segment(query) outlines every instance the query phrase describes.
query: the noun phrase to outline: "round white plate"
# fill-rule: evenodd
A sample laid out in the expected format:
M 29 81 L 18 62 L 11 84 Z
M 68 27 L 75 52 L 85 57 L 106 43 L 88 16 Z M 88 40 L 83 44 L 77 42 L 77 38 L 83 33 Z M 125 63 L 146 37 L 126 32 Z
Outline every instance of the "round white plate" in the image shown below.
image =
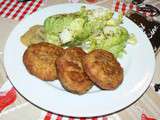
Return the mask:
M 10 35 L 7 41 L 4 52 L 4 63 L 6 71 L 10 80 L 16 89 L 27 99 L 34 104 L 46 110 L 56 113 L 68 116 L 85 117 L 98 116 L 112 113 L 117 111 L 131 104 L 139 98 L 145 91 L 148 87 L 151 81 L 154 72 L 155 62 L 154 53 L 151 45 L 147 36 L 143 33 L 139 27 L 134 24 L 130 19 L 124 18 L 124 25 L 130 33 L 134 33 L 136 36 L 138 41 L 136 45 L 127 45 L 126 49 L 127 53 L 120 61 L 121 64 L 125 71 L 124 76 L 124 81 L 117 89 L 112 91 L 102 90 L 99 89 L 94 86 L 89 92 L 83 95 L 76 95 L 68 92 L 63 89 L 58 80 L 57 81 L 49 82 L 42 81 L 28 73 L 23 63 L 22 58 L 24 52 L 26 48 L 20 41 L 20 37 L 32 26 L 38 24 L 43 24 L 44 20 L 49 16 L 56 14 L 62 13 L 66 13 L 78 11 L 83 4 L 60 4 L 62 5 L 57 5 L 46 8 L 28 17 L 20 22 L 15 28 Z M 98 6 L 85 5 L 89 8 L 97 8 Z

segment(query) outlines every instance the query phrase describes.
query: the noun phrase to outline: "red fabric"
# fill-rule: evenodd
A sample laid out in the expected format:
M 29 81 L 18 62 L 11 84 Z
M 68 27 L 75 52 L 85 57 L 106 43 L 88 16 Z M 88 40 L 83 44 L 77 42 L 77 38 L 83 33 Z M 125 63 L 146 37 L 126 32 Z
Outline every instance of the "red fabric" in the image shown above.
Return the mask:
M 38 8 L 42 5 L 43 1 L 44 0 L 33 0 L 26 2 L 18 2 L 18 0 L 1 0 L 0 5 L 0 16 L 7 18 L 9 18 L 17 20 L 22 20 L 25 16 L 26 15 L 32 14 L 33 12 L 37 11 Z
M 44 0 L 39 0 L 38 4 L 37 4 L 31 12 L 31 14 L 37 10 L 40 6 L 43 1 Z
M 44 120 L 51 120 L 52 114 L 53 113 L 47 112 L 46 117 L 45 115 Z
M 95 117 L 90 120 L 99 120 L 97 119 L 99 118 Z
M 13 0 L 10 1 L 12 2 L 7 3 L 5 7 L 0 11 L 0 15 L 1 15 L 6 11 L 13 1 Z
M 62 116 L 58 115 L 56 119 L 57 120 L 62 120 Z
M 123 16 L 125 14 L 126 10 L 126 4 L 124 2 L 122 5 L 122 10 Z
M 17 6 L 19 2 L 18 1 L 12 6 L 14 7 L 11 7 L 9 11 L 5 16 L 6 17 L 8 17 L 14 10 Z
M 20 12 L 22 8 L 23 10 L 24 5 L 25 7 L 25 2 L 23 2 L 21 6 L 17 9 L 15 13 L 12 17 L 13 20 L 16 16 L 17 18 L 17 16 Z M 14 7 L 14 9 L 15 9 L 15 8 Z
M 132 4 L 134 3 L 130 3 L 129 8 L 129 10 L 132 10 L 134 5 Z
M 94 3 L 98 0 L 85 0 L 88 2 Z
M 2 0 L 4 1 L 0 2 L 0 7 L 1 9 L 2 5 L 6 3 L 6 0 Z
M 103 120 L 108 120 L 106 116 L 101 119 Z
M 115 11 L 118 12 L 119 7 L 120 3 L 120 2 L 121 1 L 117 0 L 115 6 Z
M 16 91 L 13 87 L 12 89 L 8 91 L 8 92 L 3 95 L 0 95 L 0 111 L 1 111 L 9 105 L 11 105 L 13 102 L 14 104 L 14 102 L 16 99 Z
M 141 117 L 141 120 L 157 120 L 155 118 L 149 117 L 145 114 L 143 113 Z
M 139 6 L 134 5 L 132 2 L 127 4 L 123 2 L 120 2 L 120 0 L 118 0 L 113 4 L 115 5 L 113 5 L 116 12 L 122 12 L 124 16 L 127 12 L 128 11 L 132 10 L 138 12 L 136 13 L 140 13 L 140 11 L 138 7 Z M 141 14 L 146 15 L 146 13 L 142 13 L 142 12 L 141 10 Z
M 35 0 L 32 0 L 29 5 L 28 7 L 27 5 L 27 7 L 23 12 L 21 16 L 20 15 L 19 20 L 23 19 L 24 17 L 27 13 L 33 4 L 34 4 Z

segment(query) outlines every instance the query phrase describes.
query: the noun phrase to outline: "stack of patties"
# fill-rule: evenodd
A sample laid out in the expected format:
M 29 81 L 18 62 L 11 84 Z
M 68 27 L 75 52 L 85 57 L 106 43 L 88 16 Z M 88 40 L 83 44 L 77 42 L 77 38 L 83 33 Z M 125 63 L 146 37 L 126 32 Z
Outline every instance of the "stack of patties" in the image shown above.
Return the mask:
M 106 51 L 101 49 L 97 49 L 87 54 L 82 48 L 76 47 L 75 47 L 64 49 L 58 46 L 49 43 L 41 42 L 42 43 L 34 44 L 30 45 L 25 52 L 23 56 L 23 61 L 29 73 L 41 79 L 42 80 L 49 81 L 54 80 L 58 78 L 63 87 L 68 91 L 75 94 L 83 94 L 87 92 L 93 85 L 94 84 L 100 88 L 103 89 L 108 90 L 112 90 L 116 88 L 122 83 L 123 79 L 123 70 L 119 63 L 113 55 L 112 53 Z

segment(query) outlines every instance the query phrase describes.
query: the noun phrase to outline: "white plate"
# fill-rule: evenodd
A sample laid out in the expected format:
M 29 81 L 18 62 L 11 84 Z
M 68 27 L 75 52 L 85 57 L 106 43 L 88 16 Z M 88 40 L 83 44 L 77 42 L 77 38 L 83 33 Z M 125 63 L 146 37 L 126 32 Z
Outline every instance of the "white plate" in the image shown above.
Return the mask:
M 50 111 L 54 113 L 62 114 L 68 116 L 85 117 L 98 116 L 107 114 L 115 112 L 131 104 L 139 98 L 145 91 L 148 87 L 151 81 L 154 72 L 155 62 L 154 53 L 151 45 L 147 37 L 141 30 L 141 29 L 128 19 L 124 18 L 124 25 L 130 33 L 134 33 L 139 41 L 135 46 L 131 45 L 127 45 L 126 49 L 127 53 L 120 61 L 124 69 L 125 73 L 124 80 L 122 84 L 116 90 L 110 91 L 100 90 L 94 86 L 86 95 L 77 95 L 67 92 L 63 89 L 58 81 L 54 81 L 49 83 L 42 81 L 28 73 L 22 61 L 22 57 L 24 52 L 26 48 L 20 41 L 20 36 L 24 34 L 31 26 L 38 24 L 43 24 L 44 20 L 49 16 L 55 14 L 73 12 L 78 11 L 83 4 L 62 4 L 46 8 L 34 14 L 20 22 L 15 28 L 10 35 L 7 41 L 4 52 L 4 65 L 11 82 L 20 93 L 27 99 L 34 104 L 46 110 Z M 89 8 L 95 8 L 98 6 L 85 5 Z

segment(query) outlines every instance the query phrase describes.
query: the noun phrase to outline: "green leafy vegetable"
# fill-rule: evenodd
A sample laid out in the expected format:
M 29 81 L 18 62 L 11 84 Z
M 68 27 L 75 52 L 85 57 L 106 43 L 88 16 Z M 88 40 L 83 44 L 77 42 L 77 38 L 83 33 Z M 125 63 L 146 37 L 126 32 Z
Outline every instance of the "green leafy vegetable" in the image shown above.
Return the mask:
M 100 8 L 92 10 L 86 9 L 85 5 L 79 10 L 81 11 L 69 14 L 67 14 L 57 15 L 49 17 L 45 20 L 44 24 L 46 39 L 47 42 L 66 47 L 82 46 L 83 47 L 88 51 L 90 51 L 96 49 L 103 49 L 111 52 L 117 57 L 121 57 L 125 52 L 125 48 L 127 43 L 131 44 L 135 44 L 136 42 L 136 38 L 133 34 L 129 34 L 125 27 L 120 26 L 123 22 L 123 15 L 119 14 L 117 18 L 113 18 L 113 13 L 112 11 Z
M 127 42 L 130 44 L 134 44 L 133 45 L 137 43 L 137 41 L 136 36 L 132 33 L 131 33 Z
M 48 41 L 45 41 L 56 45 L 60 45 L 61 44 L 59 39 L 58 35 L 57 35 L 53 33 L 48 33 L 44 34 L 46 35 L 46 40 Z
M 110 26 L 116 26 L 120 25 L 123 21 L 123 14 L 121 12 L 118 16 L 118 18 L 114 19 L 116 18 L 113 18 L 107 21 L 107 25 Z

